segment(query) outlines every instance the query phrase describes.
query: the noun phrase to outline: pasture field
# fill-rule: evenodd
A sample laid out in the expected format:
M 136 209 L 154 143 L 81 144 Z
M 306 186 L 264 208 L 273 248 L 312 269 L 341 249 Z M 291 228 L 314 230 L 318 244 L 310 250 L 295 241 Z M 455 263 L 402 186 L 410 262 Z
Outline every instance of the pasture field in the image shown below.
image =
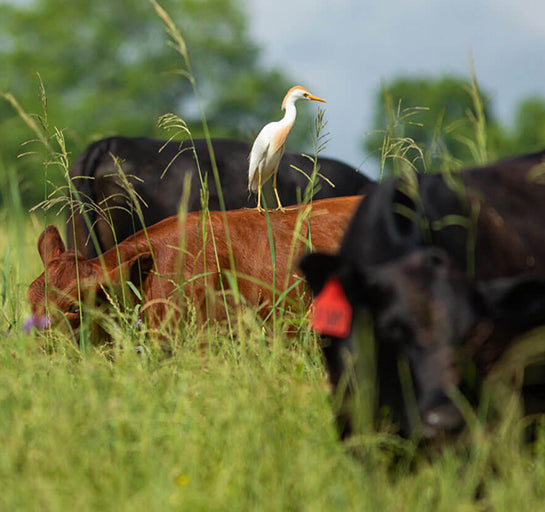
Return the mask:
M 133 329 L 129 317 L 120 319 L 113 348 L 96 347 L 80 348 L 60 332 L 53 332 L 45 338 L 24 334 L 23 325 L 29 308 L 25 301 L 27 285 L 43 270 L 35 245 L 40 232 L 49 221 L 63 227 L 62 217 L 45 218 L 44 212 L 26 213 L 15 194 L 6 196 L 6 207 L 1 211 L 0 262 L 2 313 L 0 320 L 0 482 L 0 510 L 325 510 L 401 510 L 405 511 L 498 510 L 545 510 L 545 429 L 539 426 L 535 442 L 525 442 L 517 397 L 504 389 L 500 395 L 502 418 L 492 426 L 479 422 L 483 410 L 470 417 L 471 428 L 456 442 L 447 442 L 442 450 L 417 449 L 413 441 L 403 440 L 388 432 L 371 430 L 345 443 L 337 439 L 327 378 L 317 340 L 306 326 L 306 319 L 279 313 L 275 327 L 261 324 L 250 310 L 233 317 L 231 335 L 225 327 L 203 327 L 190 322 L 168 337 L 169 350 L 165 353 L 162 335 Z M 283 333 L 287 325 L 300 325 L 296 336 L 288 339 Z
M 173 333 L 136 329 L 132 312 L 118 314 L 111 347 L 81 346 L 56 329 L 44 336 L 25 334 L 23 327 L 30 309 L 26 301 L 26 289 L 43 268 L 35 245 L 41 231 L 52 221 L 64 231 L 64 220 L 40 209 L 31 214 L 22 207 L 13 168 L 0 160 L 0 192 L 2 199 L 0 242 L 0 511 L 124 511 L 213 510 L 232 511 L 526 511 L 545 510 L 545 426 L 538 422 L 533 442 L 525 441 L 524 428 L 528 420 L 521 417 L 519 398 L 503 384 L 495 383 L 479 411 L 466 410 L 469 427 L 460 438 L 437 447 L 418 448 L 413 440 L 403 440 L 384 429 L 378 432 L 369 426 L 363 433 L 342 444 L 335 430 L 332 398 L 317 338 L 308 330 L 306 318 L 279 311 L 273 324 L 260 321 L 250 309 L 231 316 L 231 328 L 197 324 L 190 319 Z M 411 141 L 391 138 L 385 146 L 382 165 L 387 158 L 401 159 L 411 147 Z M 165 12 L 157 8 L 160 15 L 190 68 L 183 41 Z M 482 421 L 493 401 L 500 415 L 492 424 Z M 476 137 L 476 155 L 484 144 Z M 543 342 L 543 333 L 535 332 L 534 339 Z M 21 117 L 34 129 L 31 120 L 20 112 Z M 288 327 L 297 334 L 285 336 Z

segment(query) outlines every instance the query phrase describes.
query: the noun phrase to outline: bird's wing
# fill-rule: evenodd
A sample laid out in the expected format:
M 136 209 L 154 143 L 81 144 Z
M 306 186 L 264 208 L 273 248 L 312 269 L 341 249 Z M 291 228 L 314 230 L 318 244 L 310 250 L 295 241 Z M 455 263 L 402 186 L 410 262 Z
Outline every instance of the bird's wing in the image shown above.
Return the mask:
M 261 173 L 261 183 L 262 185 L 276 172 L 284 151 L 284 143 L 289 133 L 293 123 L 287 124 L 280 122 L 271 122 L 264 126 L 254 141 L 250 155 L 249 174 L 249 179 L 248 186 L 250 191 L 257 192 L 259 184 L 259 176 Z
M 264 128 L 254 142 L 249 157 L 249 162 L 248 189 L 253 192 L 257 192 L 259 184 L 259 173 L 266 160 L 270 144 L 268 137 L 263 136 L 264 132 Z

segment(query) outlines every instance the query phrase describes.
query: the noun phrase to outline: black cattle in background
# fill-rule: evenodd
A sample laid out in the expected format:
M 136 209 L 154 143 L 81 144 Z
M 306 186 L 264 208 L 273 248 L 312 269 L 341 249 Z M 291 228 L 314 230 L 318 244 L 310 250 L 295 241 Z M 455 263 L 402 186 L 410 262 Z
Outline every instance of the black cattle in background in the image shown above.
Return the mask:
M 220 210 L 220 201 L 212 170 L 211 160 L 206 140 L 198 139 L 194 141 L 194 152 L 190 141 L 166 141 L 144 138 L 111 137 L 91 143 L 70 169 L 70 176 L 79 196 L 80 202 L 87 214 L 87 221 L 78 207 L 69 213 L 67 232 L 68 248 L 76 247 L 88 258 L 94 257 L 143 227 L 137 214 L 133 214 L 133 203 L 119 175 L 119 163 L 141 201 L 144 224 L 148 226 L 176 213 L 183 194 L 185 180 L 189 178 L 190 188 L 188 200 L 188 211 L 201 210 L 201 182 L 199 168 L 208 185 L 210 210 Z M 256 206 L 256 197 L 248 192 L 248 159 L 250 144 L 242 141 L 223 139 L 211 139 L 226 210 Z M 321 178 L 314 199 L 352 195 L 365 193 L 374 183 L 351 167 L 336 160 L 318 157 L 319 173 L 332 182 L 334 187 Z M 310 176 L 313 169 L 313 162 L 302 155 L 285 153 L 278 171 L 278 189 L 281 201 L 284 205 L 296 204 L 310 182 L 305 176 L 290 167 L 295 166 Z M 90 224 L 99 246 L 98 251 L 90 234 Z M 268 205 L 275 204 L 273 197 L 265 191 Z
M 362 201 L 347 230 L 338 255 L 311 254 L 302 259 L 301 266 L 319 303 L 330 277 L 339 282 L 353 311 L 348 335 L 328 336 L 323 345 L 334 389 L 338 387 L 343 375 L 352 374 L 350 359 L 358 358 L 359 349 L 356 341 L 363 335 L 362 318 L 369 318 L 374 332 L 379 406 L 389 408 L 403 435 L 410 435 L 419 421 L 426 436 L 433 436 L 459 427 L 460 415 L 449 396 L 449 387 L 462 387 L 462 376 L 457 357 L 472 359 L 480 376 L 485 376 L 510 344 L 516 334 L 545 323 L 545 237 L 545 151 L 453 174 L 413 176 L 381 183 Z M 341 430 L 346 435 L 352 430 L 354 417 L 347 408 L 351 398 L 348 392 L 339 415 Z M 327 303 L 324 312 L 334 315 L 336 306 Z M 426 247 L 439 248 L 441 254 L 424 252 Z M 404 378 L 409 384 L 408 396 L 403 385 Z

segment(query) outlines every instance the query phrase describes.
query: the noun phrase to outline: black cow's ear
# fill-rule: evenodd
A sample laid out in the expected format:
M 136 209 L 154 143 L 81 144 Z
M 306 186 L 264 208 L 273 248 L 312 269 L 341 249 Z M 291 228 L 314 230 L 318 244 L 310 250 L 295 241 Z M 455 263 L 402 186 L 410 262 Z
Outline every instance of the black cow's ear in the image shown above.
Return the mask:
M 478 284 L 478 289 L 486 308 L 488 314 L 495 323 L 512 334 L 517 334 L 541 325 L 545 325 L 545 276 L 521 276 L 512 278 L 501 278 Z
M 306 278 L 314 295 L 316 295 L 320 292 L 327 280 L 332 274 L 336 273 L 340 266 L 340 256 L 322 253 L 310 253 L 302 258 L 299 264 L 299 266 Z

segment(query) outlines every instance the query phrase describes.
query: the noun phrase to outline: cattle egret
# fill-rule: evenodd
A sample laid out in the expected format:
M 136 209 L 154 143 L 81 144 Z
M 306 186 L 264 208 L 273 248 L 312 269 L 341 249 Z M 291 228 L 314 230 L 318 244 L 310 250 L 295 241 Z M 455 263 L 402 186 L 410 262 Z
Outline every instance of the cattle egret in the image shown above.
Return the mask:
M 273 188 L 279 209 L 283 210 L 276 186 L 277 170 L 284 151 L 284 144 L 296 118 L 296 110 L 295 103 L 300 99 L 324 102 L 326 101 L 313 95 L 303 87 L 295 86 L 289 90 L 283 100 L 282 108 L 286 112 L 281 120 L 269 123 L 262 128 L 252 147 L 249 158 L 249 174 L 248 191 L 258 193 L 257 210 L 264 211 L 261 207 L 261 186 L 273 175 Z

